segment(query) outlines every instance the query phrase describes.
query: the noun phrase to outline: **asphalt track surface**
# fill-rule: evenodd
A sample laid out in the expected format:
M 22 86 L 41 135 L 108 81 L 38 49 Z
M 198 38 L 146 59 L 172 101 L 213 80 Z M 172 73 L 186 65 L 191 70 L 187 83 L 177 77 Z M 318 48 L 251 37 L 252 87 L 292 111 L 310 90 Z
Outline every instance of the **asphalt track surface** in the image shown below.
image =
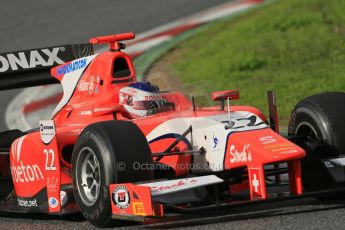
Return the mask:
M 0 53 L 35 48 L 65 44 L 82 43 L 87 42 L 89 38 L 97 36 L 127 32 L 141 33 L 159 26 L 219 4 L 229 2 L 229 0 L 98 0 L 94 1 L 88 0 L 37 0 L 31 1 L 19 0 L 3 1 L 0 7 Z M 0 108 L 2 112 L 0 115 L 0 130 L 4 130 L 7 128 L 4 122 L 4 113 L 9 100 L 17 94 L 18 90 L 0 92 Z
M 17 1 L 13 0 L 1 3 L 0 12 L 0 53 L 9 51 L 72 43 L 84 42 L 93 36 L 132 31 L 139 33 L 220 3 L 227 2 L 227 0 L 141 0 L 103 0 L 91 1 L 79 0 L 69 1 L 65 0 L 55 1 L 40 0 L 30 1 Z M 270 229 L 344 229 L 345 223 L 345 201 L 323 202 L 311 198 L 299 200 L 280 202 L 247 207 L 242 207 L 204 212 L 180 216 L 170 216 L 163 221 L 159 220 L 150 220 L 144 225 L 120 227 L 125 229 L 144 228 L 153 229 L 162 228 L 166 229 L 180 227 L 187 229 L 243 229 L 247 230 Z M 0 229 L 93 229 L 93 227 L 78 214 L 60 217 L 36 214 L 0 214 Z M 0 92 L 0 107 L 4 112 L 9 100 L 18 93 L 18 90 Z M 0 113 L 0 130 L 6 129 L 3 113 Z

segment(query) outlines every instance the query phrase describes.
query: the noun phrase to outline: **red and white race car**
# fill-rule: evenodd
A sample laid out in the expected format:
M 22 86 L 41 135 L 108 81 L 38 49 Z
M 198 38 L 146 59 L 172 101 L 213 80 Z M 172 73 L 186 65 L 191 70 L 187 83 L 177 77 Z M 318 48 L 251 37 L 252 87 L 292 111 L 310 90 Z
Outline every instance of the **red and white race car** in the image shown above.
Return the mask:
M 2 183 L 0 211 L 17 212 L 39 212 L 53 214 L 62 214 L 80 211 L 85 218 L 96 226 L 102 227 L 123 221 L 142 221 L 151 217 L 163 217 L 168 212 L 185 212 L 203 210 L 210 208 L 281 199 L 302 197 L 308 195 L 317 196 L 344 190 L 345 175 L 344 171 L 345 159 L 341 154 L 345 154 L 344 93 L 324 93 L 303 99 L 294 108 L 289 126 L 289 136 L 279 135 L 274 93 L 269 92 L 270 121 L 256 108 L 245 106 L 230 106 L 230 100 L 239 99 L 239 91 L 228 90 L 211 93 L 212 100 L 220 102 L 219 106 L 199 108 L 180 92 L 163 92 L 155 85 L 145 82 L 137 82 L 134 67 L 130 56 L 120 50 L 126 47 L 118 41 L 133 39 L 134 33 L 128 33 L 94 38 L 89 41 L 93 44 L 109 43 L 109 51 L 81 58 L 64 63 L 62 58 L 57 58 L 57 53 L 46 49 L 45 54 L 55 54 L 55 63 L 53 57 L 49 64 L 61 64 L 51 69 L 51 75 L 62 84 L 64 92 L 63 97 L 53 112 L 51 120 L 41 120 L 38 129 L 25 131 L 11 130 L 0 133 L 1 163 L 1 179 Z M 0 81 L 3 88 L 42 84 L 50 81 L 44 78 L 35 78 L 31 76 L 23 76 L 18 80 Z M 26 51 L 7 62 L 20 65 L 22 58 L 34 54 Z M 283 187 L 285 192 L 275 192 L 275 187 Z

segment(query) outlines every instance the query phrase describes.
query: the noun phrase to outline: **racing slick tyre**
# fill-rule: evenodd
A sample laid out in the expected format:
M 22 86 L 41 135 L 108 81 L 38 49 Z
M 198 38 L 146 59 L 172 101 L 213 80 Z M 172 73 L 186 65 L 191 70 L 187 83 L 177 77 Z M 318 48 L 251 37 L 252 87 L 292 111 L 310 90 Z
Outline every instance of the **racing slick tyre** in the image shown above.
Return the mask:
M 320 162 L 320 158 L 337 157 L 345 153 L 345 120 L 345 93 L 339 92 L 329 92 L 315 95 L 305 98 L 298 102 L 294 108 L 290 120 L 288 130 L 289 135 L 296 135 L 302 138 L 302 142 L 296 142 L 305 149 L 307 155 L 302 161 L 302 178 L 304 189 L 310 191 L 331 188 L 338 185 L 329 174 L 325 167 Z M 317 197 L 323 199 L 329 199 L 326 197 Z
M 73 189 L 76 202 L 83 216 L 94 225 L 98 227 L 105 227 L 113 225 L 123 224 L 126 222 L 115 222 L 111 221 L 112 212 L 111 207 L 111 197 L 108 186 L 111 184 L 133 182 L 149 180 L 153 179 L 153 170 L 137 169 L 133 164 L 149 164 L 153 162 L 150 149 L 145 136 L 137 126 L 131 122 L 123 121 L 105 121 L 92 124 L 86 127 L 82 132 L 74 148 L 72 155 L 72 165 Z

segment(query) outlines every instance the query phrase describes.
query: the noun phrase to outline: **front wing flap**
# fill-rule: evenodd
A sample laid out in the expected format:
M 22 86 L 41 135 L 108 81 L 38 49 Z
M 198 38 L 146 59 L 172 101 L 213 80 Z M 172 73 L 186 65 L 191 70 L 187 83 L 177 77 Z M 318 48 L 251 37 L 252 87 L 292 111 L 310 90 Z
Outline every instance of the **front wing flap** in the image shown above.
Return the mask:
M 109 186 L 110 193 L 111 199 L 112 214 L 113 219 L 120 219 L 138 221 L 143 221 L 145 217 L 163 216 L 163 207 L 161 204 L 155 203 L 152 200 L 151 192 L 150 187 L 146 186 L 139 186 L 129 183 L 123 184 L 113 184 Z

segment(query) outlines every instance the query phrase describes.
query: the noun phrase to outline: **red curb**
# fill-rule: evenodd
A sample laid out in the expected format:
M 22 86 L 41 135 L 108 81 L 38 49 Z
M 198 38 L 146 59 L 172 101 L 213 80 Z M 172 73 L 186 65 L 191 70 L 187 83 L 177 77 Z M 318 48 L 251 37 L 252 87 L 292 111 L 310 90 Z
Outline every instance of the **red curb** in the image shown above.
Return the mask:
M 43 108 L 50 105 L 59 103 L 63 95 L 63 93 L 58 93 L 58 94 L 51 96 L 47 98 L 35 101 L 25 105 L 22 110 L 24 114 L 25 114 L 29 113 L 34 112 Z
M 198 24 L 187 24 L 189 25 L 180 26 L 166 31 L 160 32 L 162 33 L 155 34 L 151 36 L 140 39 L 132 43 L 128 43 L 131 44 L 136 44 L 140 42 L 142 42 L 153 39 L 158 37 L 167 36 L 172 36 L 177 35 L 186 31 L 194 28 L 200 25 Z

